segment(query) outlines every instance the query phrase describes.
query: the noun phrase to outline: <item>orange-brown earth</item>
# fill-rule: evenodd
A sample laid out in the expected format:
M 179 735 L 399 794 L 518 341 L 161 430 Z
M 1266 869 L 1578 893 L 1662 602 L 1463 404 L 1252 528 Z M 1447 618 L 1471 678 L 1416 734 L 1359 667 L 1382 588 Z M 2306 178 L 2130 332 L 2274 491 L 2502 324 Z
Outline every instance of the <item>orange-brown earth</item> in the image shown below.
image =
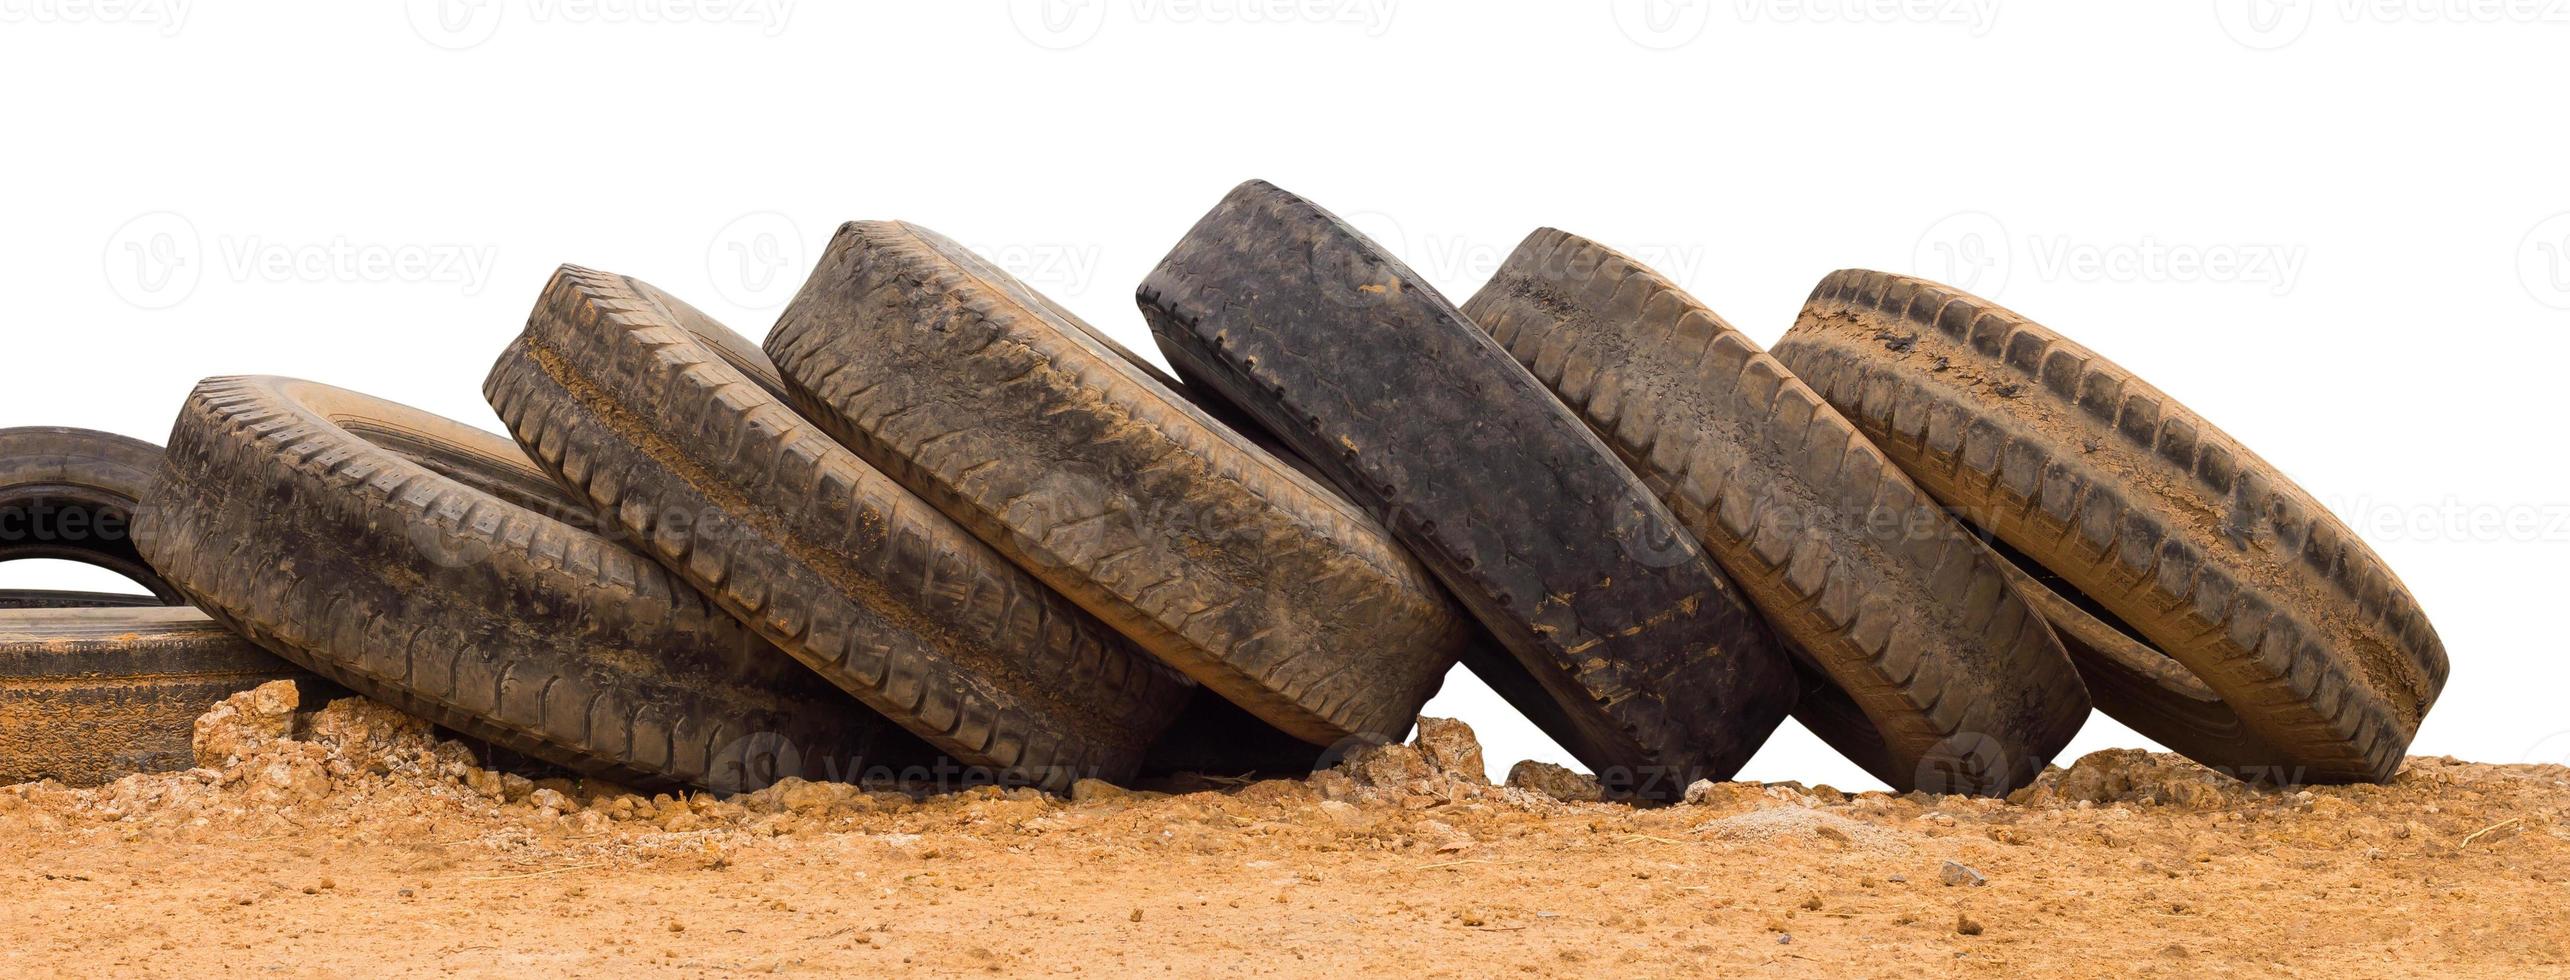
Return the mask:
M 2079 974 L 2511 975 L 2562 971 L 2570 956 L 2570 769 L 2415 758 L 2391 785 L 2278 790 L 2247 788 L 2170 756 L 2105 751 L 2049 774 L 2013 802 L 1741 783 L 1703 786 L 1690 803 L 1644 809 L 1479 783 L 1461 726 L 1434 725 L 1422 746 L 1382 749 L 1307 780 L 1238 782 L 1161 795 L 1086 785 L 1076 801 L 988 787 L 934 797 L 798 782 L 727 800 L 636 796 L 610 786 L 531 781 L 478 768 L 471 751 L 390 710 L 353 698 L 307 713 L 275 686 L 234 698 L 199 723 L 199 769 L 80 789 L 35 783 L 0 789 L 0 975 L 362 973 L 703 975 L 720 973 L 1529 975 L 1755 972 L 1838 975 Z

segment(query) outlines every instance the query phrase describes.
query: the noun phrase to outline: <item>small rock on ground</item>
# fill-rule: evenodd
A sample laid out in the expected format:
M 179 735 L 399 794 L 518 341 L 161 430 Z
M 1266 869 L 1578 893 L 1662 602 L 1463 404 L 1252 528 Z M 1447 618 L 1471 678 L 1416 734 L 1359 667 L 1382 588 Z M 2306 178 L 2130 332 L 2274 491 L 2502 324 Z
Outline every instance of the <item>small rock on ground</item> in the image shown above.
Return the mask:
M 1940 882 L 1947 886 L 1958 886 L 1981 887 L 1987 884 L 1987 878 L 1975 869 L 1951 860 L 1947 860 L 1942 863 L 1940 870 Z
M 1562 802 L 1597 802 L 1603 799 L 1602 787 L 1594 777 L 1559 765 L 1532 760 L 1523 760 L 1513 766 L 1507 776 L 1506 785 L 1539 793 Z
M 1428 765 L 1441 772 L 1487 786 L 1488 778 L 1484 754 L 1472 729 L 1461 721 L 1423 716 L 1417 720 L 1417 730 L 1412 745 Z
M 1074 802 L 1089 802 L 1119 798 L 1131 795 L 1129 791 L 1112 783 L 1103 780 L 1090 778 L 1076 780 L 1071 788 L 1071 796 Z
M 195 721 L 192 742 L 193 753 L 198 766 L 215 769 L 250 756 L 260 747 L 288 736 L 300 698 L 296 685 L 291 679 L 267 682 L 243 694 L 225 699 Z

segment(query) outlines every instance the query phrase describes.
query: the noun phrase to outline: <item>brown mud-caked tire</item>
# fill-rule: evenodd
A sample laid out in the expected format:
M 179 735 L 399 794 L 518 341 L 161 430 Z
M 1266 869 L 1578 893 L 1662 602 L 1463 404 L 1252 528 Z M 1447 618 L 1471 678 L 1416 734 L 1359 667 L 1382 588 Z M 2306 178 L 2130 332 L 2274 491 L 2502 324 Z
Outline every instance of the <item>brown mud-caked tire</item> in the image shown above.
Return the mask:
M 177 771 L 192 768 L 194 719 L 228 696 L 276 679 L 313 683 L 312 677 L 191 608 L 26 609 L 0 612 L 0 785 L 51 778 L 76 787 L 102 784 L 132 773 Z
M 1399 739 L 1454 664 L 1471 623 L 1426 570 L 1357 507 L 1202 411 L 1176 390 L 1178 384 L 1057 305 L 943 236 L 905 222 L 846 224 L 766 343 L 798 404 L 823 427 L 1001 551 L 1168 663 L 1284 732 L 1322 746 L 1353 737 Z
M 158 604 L 177 604 L 185 601 L 140 557 L 130 536 L 133 511 L 160 465 L 163 450 L 149 443 L 109 433 L 62 427 L 0 428 L 0 562 L 22 559 L 56 559 L 85 563 L 117 573 L 148 589 Z M 54 605 L 96 605 L 66 595 Z
M 2093 701 L 2102 712 L 2165 747 L 2213 769 L 2252 780 L 2276 782 L 2288 781 L 2290 774 L 2271 771 L 2284 756 L 2258 738 L 2222 698 L 2184 666 L 2150 646 L 2093 604 L 2061 594 L 2069 586 L 2050 572 L 2025 564 L 2002 545 L 1995 545 L 2019 594 L 2050 624 L 2079 671 Z
M 2008 585 L 2002 563 L 1885 459 L 1851 423 L 1719 316 L 1657 273 L 1604 246 L 1552 228 L 1531 234 L 1462 310 L 1577 413 L 1662 500 L 1788 642 L 1828 681 L 1805 689 L 1806 705 L 1834 696 L 1852 700 L 1855 713 L 1800 709 L 1796 717 L 1825 741 L 1882 766 L 1870 772 L 1896 790 L 2001 795 L 2030 781 L 2083 724 L 2091 705 L 2077 673 L 2043 620 Z
M 1875 272 L 1841 271 L 1823 280 L 1774 354 L 1832 403 L 1931 494 L 2131 629 L 2217 694 L 2273 757 L 2230 770 L 2245 777 L 2277 782 L 2377 781 L 2389 778 L 2448 675 L 2443 646 L 2405 586 L 2352 532 L 2283 475 L 2213 426 L 2106 359 L 1989 301 L 1924 280 Z
M 1792 664 L 1737 590 L 1725 582 L 1666 509 L 1587 428 L 1502 349 L 1404 265 L 1320 207 L 1256 180 L 1236 189 L 1197 225 L 1144 281 L 1138 298 L 1163 349 L 1190 382 L 1211 388 L 1261 422 L 1387 523 L 1461 599 L 1511 655 L 1468 657 L 1466 662 L 1619 793 L 1667 798 L 1697 778 L 1728 778 L 1772 732 L 1796 701 Z
M 687 304 L 631 278 L 565 266 L 547 287 L 523 333 L 497 363 L 484 388 L 493 406 L 538 464 L 634 536 L 644 549 L 817 673 L 964 763 L 993 769 L 995 777 L 1061 791 L 1080 778 L 1128 779 L 1149 743 L 1174 717 L 1192 685 L 1011 563 L 798 415 L 784 402 L 775 370 L 756 347 Z
M 844 779 L 873 769 L 935 763 L 936 753 L 808 672 L 646 558 L 588 529 L 579 509 L 507 439 L 406 407 L 308 381 L 254 377 L 212 379 L 199 385 L 180 413 L 159 479 L 137 514 L 140 551 L 200 608 L 280 656 L 362 694 L 483 741 L 567 768 L 642 786 L 752 790 L 785 776 Z

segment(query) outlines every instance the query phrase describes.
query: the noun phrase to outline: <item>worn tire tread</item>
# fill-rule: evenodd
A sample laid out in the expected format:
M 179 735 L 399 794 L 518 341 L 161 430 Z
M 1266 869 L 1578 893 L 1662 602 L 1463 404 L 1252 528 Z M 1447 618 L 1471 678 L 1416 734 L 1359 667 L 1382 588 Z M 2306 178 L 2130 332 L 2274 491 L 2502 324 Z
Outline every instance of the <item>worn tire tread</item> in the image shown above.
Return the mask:
M 159 478 L 138 514 L 137 539 L 145 556 L 206 613 L 279 656 L 360 693 L 483 741 L 582 773 L 649 787 L 753 788 L 768 775 L 755 765 L 795 760 L 750 755 L 775 737 L 798 749 L 802 766 L 773 775 L 834 776 L 831 766 L 934 759 L 933 754 L 822 683 L 639 556 L 595 533 L 562 522 L 578 510 L 505 439 L 380 400 L 290 378 L 214 378 L 199 385 L 181 413 Z M 576 706 L 582 715 L 578 734 L 554 723 Z
M 1797 717 L 1833 746 L 1860 745 L 1893 789 L 2004 794 L 2032 779 L 2085 722 L 2090 700 L 2062 647 L 2011 587 L 1995 557 L 1884 458 L 1854 426 L 1743 334 L 1668 280 L 1617 251 L 1553 228 L 1531 234 L 1462 310 L 1578 414 L 1670 508 L 1787 640 L 1811 658 L 1834 687 L 1806 687 L 1805 698 L 1852 697 L 1857 712 L 1800 710 Z M 1896 662 L 1895 650 L 1916 651 L 1914 659 Z M 1737 525 L 1719 515 L 1746 514 Z
M 0 785 L 52 778 L 76 786 L 101 785 L 131 773 L 179 771 L 195 765 L 192 747 L 195 719 L 228 696 L 276 680 L 297 680 L 308 695 L 322 688 L 313 676 L 245 640 L 195 609 L 162 606 L 57 608 L 0 611 Z
M 1147 742 L 1175 716 L 1188 685 L 799 417 L 782 400 L 780 381 L 757 348 L 700 312 L 636 279 L 565 266 L 548 286 L 524 333 L 496 364 L 484 390 L 503 421 L 539 466 L 618 522 L 664 564 L 824 678 L 960 760 L 1058 791 L 1080 778 L 1126 779 L 1136 770 Z M 659 525 L 672 512 L 694 515 L 694 528 Z
M 1237 188 L 1192 229 L 1143 283 L 1137 297 L 1162 348 L 1186 380 L 1221 395 L 1329 475 L 1350 498 L 1374 511 L 1478 617 L 1510 655 L 1468 657 L 1477 670 L 1505 671 L 1491 683 L 1620 792 L 1669 797 L 1697 778 L 1728 778 L 1784 717 L 1796 697 L 1792 667 L 1764 626 L 1653 496 L 1588 429 L 1506 353 L 1405 266 L 1323 209 L 1261 181 Z M 1665 541 L 1677 550 L 1654 555 L 1636 543 Z
M 2275 782 L 2381 781 L 2396 772 L 2419 722 L 2446 681 L 2448 665 L 2441 642 L 2409 592 L 2361 540 L 2287 478 L 2225 434 L 2113 363 L 2020 315 L 1950 287 L 1887 273 L 1846 269 L 1824 279 L 1774 353 L 1849 417 L 1921 486 L 2124 622 L 2218 693 L 2275 757 L 2234 773 Z
M 1471 627 L 1432 577 L 1362 512 L 1197 408 L 1155 369 L 1018 281 L 934 232 L 901 222 L 853 222 L 841 228 L 820 265 L 765 344 L 801 407 L 824 428 L 1047 582 L 1179 669 L 1276 727 L 1318 745 L 1360 735 L 1397 739 L 1452 665 Z

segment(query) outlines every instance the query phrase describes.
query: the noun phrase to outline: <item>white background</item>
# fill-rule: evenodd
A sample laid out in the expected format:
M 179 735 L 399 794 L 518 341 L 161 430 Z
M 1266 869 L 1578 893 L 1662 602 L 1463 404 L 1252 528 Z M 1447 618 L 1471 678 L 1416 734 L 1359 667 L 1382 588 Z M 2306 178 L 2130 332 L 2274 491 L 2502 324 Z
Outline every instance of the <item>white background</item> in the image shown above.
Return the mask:
M 1653 0 L 1604 4 L 1099 0 L 876 4 L 525 0 L 257 3 L 0 0 L 1 290 L 6 306 L 0 424 L 76 424 L 160 440 L 190 384 L 208 374 L 283 373 L 354 387 L 496 429 L 478 386 L 554 264 L 573 261 L 648 278 L 759 336 L 840 219 L 905 217 L 978 247 L 1137 349 L 1151 349 L 1129 292 L 1169 245 L 1236 181 L 1263 176 L 1350 216 L 1460 302 L 1530 228 L 1551 223 L 1644 256 L 1763 342 L 1780 335 L 1817 278 L 1846 265 L 1916 272 L 1989 294 L 2111 356 L 2228 429 L 2337 510 L 2402 573 L 2450 647 L 2454 679 L 2413 748 L 2492 761 L 2570 757 L 2561 617 L 2570 557 L 2570 484 L 2558 432 L 2570 346 L 2570 198 L 2560 106 L 2570 7 L 2564 0 L 2266 0 L 2121 4 L 2011 0 Z M 1431 710 L 1471 721 L 1494 764 L 1561 754 L 1460 671 Z M 1791 726 L 1757 756 L 1747 777 L 1875 785 Z M 0 585 L 97 585 L 88 570 L 0 568 Z M 2099 717 L 2064 757 L 2140 739 Z

